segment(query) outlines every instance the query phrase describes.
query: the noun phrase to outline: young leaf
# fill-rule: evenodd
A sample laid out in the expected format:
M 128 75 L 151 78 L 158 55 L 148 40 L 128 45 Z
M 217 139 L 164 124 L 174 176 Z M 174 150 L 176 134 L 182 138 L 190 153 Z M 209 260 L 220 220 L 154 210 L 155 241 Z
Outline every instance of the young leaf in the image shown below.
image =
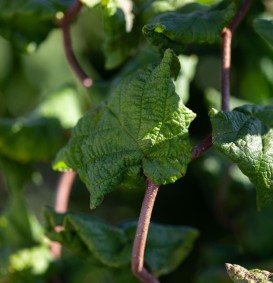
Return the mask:
M 69 143 L 59 155 L 53 169 L 63 169 L 59 164 L 66 164 L 75 170 L 86 184 L 91 194 L 91 208 L 95 207 L 102 201 L 103 197 L 117 186 L 128 176 L 135 178 L 142 178 L 142 173 L 157 184 L 163 184 L 174 182 L 185 174 L 187 166 L 191 159 L 191 148 L 188 137 L 188 128 L 195 115 L 192 111 L 185 107 L 175 90 L 172 78 L 177 76 L 179 69 L 179 63 L 177 58 L 171 50 L 167 50 L 160 64 L 154 68 L 150 67 L 139 71 L 125 79 L 119 84 L 110 97 L 108 101 L 85 115 L 74 129 Z
M 17 48 L 29 52 L 45 39 L 50 30 L 55 27 L 55 17 L 57 12 L 65 10 L 75 1 L 71 0 L 47 1 L 20 0 L 0 0 L 0 34 L 12 42 Z
M 273 144 L 273 106 L 252 106 L 248 105 L 246 106 L 239 107 L 230 112 L 218 112 L 215 110 L 210 111 L 210 116 L 213 132 L 213 143 L 217 149 L 223 153 L 237 164 L 243 173 L 248 176 L 251 182 L 256 186 L 257 192 L 257 202 L 259 208 L 273 199 L 273 150 L 272 152 Z
M 20 118 L 16 119 L 8 119 L 2 118 L 0 121 L 0 154 L 2 154 L 10 159 L 24 163 L 24 162 L 41 161 L 48 160 L 53 157 L 60 148 L 61 148 L 65 141 L 64 131 L 57 119 L 47 119 L 45 118 L 29 119 Z
M 59 241 L 68 248 L 79 254 L 92 259 L 94 258 L 96 262 L 108 267 L 119 268 L 130 265 L 132 249 L 137 223 L 134 221 L 125 223 L 118 227 L 110 225 L 96 218 L 86 215 L 82 215 L 74 213 L 58 214 L 48 207 L 45 212 L 45 216 L 47 224 L 48 235 L 50 239 Z M 168 273 L 175 269 L 185 258 L 189 253 L 198 234 L 197 230 L 187 227 L 180 227 L 151 224 L 149 230 L 147 244 L 145 254 L 145 261 L 154 274 L 159 275 Z M 55 232 L 54 227 L 61 224 L 65 230 L 60 232 Z
M 232 280 L 233 282 L 238 283 L 272 283 L 273 281 L 273 274 L 267 271 L 258 269 L 248 270 L 239 265 L 226 263 L 226 268 L 229 276 Z
M 196 3 L 189 4 L 185 6 L 178 12 L 164 13 L 155 18 L 148 24 L 143 27 L 143 33 L 144 35 L 150 43 L 156 46 L 161 50 L 168 48 L 172 48 L 176 53 L 180 53 L 184 49 L 185 45 L 195 43 L 199 44 L 204 43 L 214 43 L 219 41 L 221 37 L 221 32 L 224 27 L 228 25 L 235 14 L 237 6 L 234 1 L 224 0 L 211 6 L 207 6 Z
M 257 19 L 256 18 L 253 22 L 253 26 L 255 31 L 265 40 L 272 46 L 273 44 L 273 30 L 272 32 L 273 24 L 273 20 Z

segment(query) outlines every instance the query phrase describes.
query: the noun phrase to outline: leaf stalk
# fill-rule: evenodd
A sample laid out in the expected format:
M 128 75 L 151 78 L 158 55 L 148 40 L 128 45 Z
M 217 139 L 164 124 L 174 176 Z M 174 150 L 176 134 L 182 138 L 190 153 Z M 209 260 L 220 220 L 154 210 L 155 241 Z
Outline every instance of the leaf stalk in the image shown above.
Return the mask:
M 155 200 L 158 192 L 159 186 L 155 184 L 151 180 L 147 180 L 146 192 L 143 201 L 139 218 L 133 247 L 131 268 L 136 277 L 142 282 L 147 283 L 159 283 L 158 279 L 153 276 L 144 266 L 144 256 L 149 226 L 152 212 L 154 205 Z

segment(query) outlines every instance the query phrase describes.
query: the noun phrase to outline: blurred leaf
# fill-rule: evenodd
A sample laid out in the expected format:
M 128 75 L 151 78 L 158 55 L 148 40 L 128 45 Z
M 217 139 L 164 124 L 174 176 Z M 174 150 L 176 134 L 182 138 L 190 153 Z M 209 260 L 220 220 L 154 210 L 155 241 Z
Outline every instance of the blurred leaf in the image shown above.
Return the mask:
M 39 118 L 35 119 L 17 118 L 19 119 L 8 119 L 2 118 L 0 121 L 0 153 L 9 158 L 19 162 L 24 162 L 43 161 L 51 159 L 62 146 L 65 141 L 65 133 L 58 120 L 54 119 Z
M 257 19 L 256 18 L 253 22 L 253 26 L 255 31 L 265 40 L 272 46 L 273 46 L 273 20 Z
M 33 167 L 30 165 L 28 165 L 11 160 L 2 156 L 0 156 L 0 170 L 4 172 L 4 174 L 6 181 L 8 189 L 14 192 L 14 191 L 18 191 L 22 189 L 25 183 L 31 179 L 33 172 Z
M 41 228 L 39 224 L 33 214 L 28 210 L 21 194 L 19 193 L 14 194 L 10 195 L 10 199 L 6 209 L 4 213 L 0 217 L 0 248 L 2 253 L 4 249 L 11 250 L 21 248 L 28 247 L 37 243 L 37 242 L 41 236 Z
M 126 9 L 126 7 L 132 7 L 132 2 L 128 0 L 127 1 L 121 0 L 109 0 L 106 4 L 102 4 L 103 9 L 104 23 L 104 38 L 103 49 L 106 60 L 105 65 L 106 69 L 112 69 L 117 67 L 123 63 L 129 56 L 132 51 L 132 47 L 136 45 L 136 35 L 132 36 L 130 30 L 132 25 L 131 21 L 133 16 L 130 10 Z M 129 16 L 125 17 L 129 14 Z
M 205 90 L 205 98 L 207 103 L 210 109 L 211 108 L 220 109 L 221 107 L 221 94 L 218 90 L 211 88 L 209 88 Z M 240 106 L 245 105 L 248 103 L 248 102 L 242 99 L 232 96 L 230 96 L 230 102 L 229 100 L 230 105 L 230 109 L 233 109 Z
M 167 274 L 176 269 L 181 262 L 186 258 L 192 249 L 193 243 L 198 236 L 198 231 L 192 228 L 188 227 L 178 226 L 162 225 L 151 223 L 149 229 L 145 252 L 145 262 L 147 262 L 150 269 L 155 275 L 160 276 L 164 274 Z M 137 224 L 137 222 L 127 222 L 121 226 L 125 231 L 131 242 L 133 242 L 135 235 Z
M 72 137 L 57 159 L 54 169 L 63 170 L 59 165 L 61 161 L 78 172 L 80 177 L 86 184 L 91 194 L 91 209 L 100 204 L 105 194 L 109 193 L 125 179 L 129 176 L 136 180 L 142 177 L 142 169 L 145 176 L 151 179 L 157 184 L 163 184 L 174 182 L 185 174 L 187 166 L 191 159 L 191 148 L 188 137 L 188 128 L 195 115 L 192 111 L 185 107 L 175 91 L 171 76 L 177 77 L 179 69 L 179 61 L 172 51 L 167 50 L 161 63 L 155 68 L 150 67 L 139 71 L 133 75 L 128 77 L 118 85 L 108 102 L 87 113 L 73 130 Z
M 34 0 L 0 0 L 0 34 L 12 42 L 19 49 L 29 52 L 33 51 L 37 46 L 40 43 L 45 39 L 50 30 L 56 26 L 55 21 L 56 12 L 66 10 L 71 5 L 73 4 L 74 0 L 44 1 Z
M 216 148 L 237 164 L 243 173 L 248 176 L 252 183 L 256 186 L 257 192 L 257 197 L 258 209 L 272 200 L 272 175 L 273 169 L 272 165 L 273 131 L 272 126 L 273 110 L 272 106 L 265 107 L 261 106 L 252 106 L 248 105 L 237 108 L 230 112 L 218 112 L 215 110 L 210 111 L 210 118 L 212 123 L 213 135 L 213 143 Z
M 224 27 L 228 25 L 236 12 L 236 6 L 235 1 L 225 0 L 210 6 L 206 6 L 196 3 L 188 4 L 178 12 L 164 13 L 155 18 L 148 24 L 143 27 L 143 33 L 144 35 L 150 43 L 156 46 L 161 50 L 168 48 L 172 48 L 176 53 L 180 53 L 184 49 L 185 45 L 195 43 L 199 44 L 204 43 L 213 43 L 218 42 L 221 38 L 221 32 Z
M 266 206 L 263 210 L 258 213 L 254 208 L 246 214 L 246 219 L 243 224 L 242 231 L 243 231 L 242 238 L 243 247 L 246 252 L 261 258 L 267 258 L 273 255 L 273 245 L 272 241 L 273 233 L 273 225 L 272 221 L 273 209 L 273 204 L 269 204 L 271 205 Z
M 176 91 L 182 100 L 184 104 L 186 104 L 189 98 L 189 89 L 190 83 L 194 77 L 197 63 L 198 61 L 197 57 L 194 55 L 188 56 L 180 55 L 178 56 L 181 67 L 181 69 L 175 82 L 174 81 Z
M 53 118 L 58 119 L 61 124 L 63 128 L 73 128 L 82 115 L 82 113 L 78 97 L 78 93 L 73 87 L 66 85 L 46 95 L 46 96 L 36 108 L 30 115 L 32 115 L 37 118 L 40 117 Z
M 52 209 L 47 208 L 45 212 L 48 234 L 49 238 L 60 242 L 65 246 L 73 251 L 83 255 L 86 259 L 89 256 L 105 266 L 119 268 L 130 265 L 132 248 L 134 238 L 137 224 L 135 221 L 125 223 L 119 227 L 112 226 L 103 222 L 100 220 L 90 216 L 73 213 L 59 214 L 55 213 Z M 145 254 L 145 261 L 151 269 L 154 274 L 159 275 L 166 274 L 175 269 L 185 258 L 189 253 L 195 240 L 199 233 L 193 228 L 151 224 L 149 230 L 147 244 Z M 60 232 L 55 232 L 54 227 L 59 225 L 63 226 L 64 230 Z
M 229 276 L 232 280 L 233 282 L 238 283 L 269 283 L 273 282 L 273 274 L 267 271 L 258 269 L 248 270 L 240 266 L 235 264 L 231 264 L 227 263 L 226 266 L 227 271 Z

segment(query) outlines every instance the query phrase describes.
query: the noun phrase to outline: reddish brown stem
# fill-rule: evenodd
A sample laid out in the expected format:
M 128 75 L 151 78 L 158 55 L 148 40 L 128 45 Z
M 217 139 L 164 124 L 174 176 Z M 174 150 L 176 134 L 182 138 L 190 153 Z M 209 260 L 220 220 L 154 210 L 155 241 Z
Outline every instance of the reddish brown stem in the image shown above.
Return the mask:
M 212 134 L 209 134 L 206 138 L 193 148 L 192 153 L 192 158 L 193 160 L 199 157 L 200 156 L 210 148 L 212 147 Z
M 153 276 L 144 266 L 144 255 L 147 237 L 151 216 L 156 196 L 158 192 L 159 186 L 154 184 L 151 180 L 148 180 L 145 194 L 139 218 L 138 223 L 137 229 L 134 242 L 132 256 L 132 262 L 131 264 L 132 270 L 135 275 L 141 282 L 148 283 L 159 283 L 158 279 Z
M 63 18 L 59 21 L 59 25 L 61 28 L 63 36 L 64 48 L 66 57 L 69 64 L 72 69 L 81 82 L 83 86 L 87 88 L 91 87 L 92 83 L 92 81 L 84 71 L 78 62 L 72 48 L 72 42 L 70 32 L 70 25 L 72 21 L 80 11 L 82 7 L 82 3 L 78 0 L 77 0 L 75 4 L 66 12 Z
M 57 189 L 55 200 L 55 204 L 54 207 L 57 212 L 63 213 L 67 211 L 68 203 L 72 187 L 76 174 L 75 172 L 64 172 L 66 173 L 62 173 L 58 184 Z M 57 242 L 52 242 L 51 247 L 51 252 L 56 259 L 61 257 L 61 244 Z M 54 228 L 56 229 L 54 230 L 59 231 L 63 229 L 60 225 Z
M 230 89 L 230 78 L 231 56 L 231 47 L 232 37 L 233 33 L 245 15 L 252 1 L 248 0 L 244 0 L 240 8 L 234 18 L 229 27 L 224 28 L 222 32 L 222 49 L 221 72 L 221 88 L 222 96 L 221 109 L 224 111 L 229 111 Z

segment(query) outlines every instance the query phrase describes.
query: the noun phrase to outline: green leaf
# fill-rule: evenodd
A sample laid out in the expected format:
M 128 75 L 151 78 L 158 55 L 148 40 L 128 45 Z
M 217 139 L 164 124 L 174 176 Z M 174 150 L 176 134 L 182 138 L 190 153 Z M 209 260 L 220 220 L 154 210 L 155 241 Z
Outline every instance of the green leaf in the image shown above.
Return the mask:
M 73 0 L 44 1 L 34 0 L 0 0 L 0 34 L 12 42 L 17 47 L 22 50 L 29 52 L 33 51 L 37 46 L 40 43 L 45 39 L 50 30 L 56 26 L 55 22 L 56 20 L 55 16 L 58 11 L 66 10 L 69 6 L 73 4 Z
M 0 121 L 0 154 L 13 160 L 24 163 L 24 162 L 43 161 L 51 159 L 62 146 L 65 141 L 64 131 L 58 120 L 54 119 L 39 118 L 35 119 L 17 118 L 19 119 L 8 119 L 2 118 Z
M 234 1 L 224 0 L 211 6 L 207 6 L 196 3 L 188 4 L 178 12 L 164 13 L 155 18 L 148 24 L 143 27 L 143 33 L 144 35 L 150 43 L 156 46 L 161 50 L 168 48 L 172 48 L 177 53 L 181 53 L 186 45 L 195 43 L 197 44 L 218 42 L 221 38 L 221 32 L 224 27 L 228 25 L 236 12 L 236 5 Z
M 273 177 L 273 154 L 272 150 L 273 146 L 273 123 L 273 106 L 254 106 L 248 105 L 237 108 L 230 112 L 218 112 L 215 110 L 210 111 L 210 115 L 213 132 L 213 143 L 216 148 L 237 164 L 243 173 L 248 176 L 251 182 L 256 186 L 257 192 L 257 202 L 259 208 L 273 199 L 273 187 L 272 183 Z
M 189 91 L 190 83 L 194 77 L 198 59 L 195 55 L 187 56 L 183 55 L 179 55 L 178 57 L 180 62 L 181 68 L 180 72 L 175 82 L 175 88 L 178 94 L 181 98 L 185 105 L 189 98 Z
M 54 118 L 59 120 L 63 128 L 68 129 L 74 127 L 82 115 L 81 105 L 80 104 L 77 91 L 71 86 L 65 85 L 47 94 L 41 102 L 33 111 L 29 116 L 37 118 L 41 117 L 50 118 Z
M 238 283 L 269 283 L 273 282 L 273 274 L 267 271 L 258 269 L 248 270 L 241 266 L 235 264 L 231 264 L 227 263 L 226 266 L 227 271 L 229 276 L 232 280 L 233 282 Z
M 257 19 L 256 18 L 253 22 L 253 26 L 255 31 L 265 40 L 272 46 L 273 44 L 273 30 L 272 32 L 273 24 L 273 20 Z
M 131 52 L 133 45 L 136 44 L 130 32 L 131 27 L 132 23 L 132 14 L 124 9 L 125 5 L 124 1 L 113 0 L 109 0 L 105 5 L 102 4 L 103 9 L 104 23 L 104 36 L 103 49 L 106 60 L 105 65 L 106 69 L 112 69 L 117 67 L 123 63 L 129 56 Z
M 125 179 L 129 176 L 135 179 L 142 179 L 143 174 L 157 184 L 165 184 L 174 182 L 185 174 L 187 166 L 191 159 L 191 148 L 188 136 L 188 128 L 195 115 L 192 111 L 185 107 L 175 90 L 172 78 L 177 76 L 179 69 L 179 63 L 172 51 L 167 50 L 161 63 L 155 67 L 150 67 L 139 71 L 123 80 L 114 91 L 108 101 L 85 115 L 74 129 L 70 141 L 59 156 L 53 169 L 63 169 L 58 167 L 60 160 L 76 171 L 87 186 L 91 194 L 91 208 L 96 207 L 102 200 L 105 194 L 109 193 Z
M 74 213 L 58 214 L 48 207 L 45 212 L 45 216 L 47 223 L 48 235 L 50 239 L 59 241 L 65 246 L 75 252 L 83 256 L 103 265 L 113 268 L 122 268 L 130 265 L 131 259 L 132 247 L 137 224 L 134 220 L 123 224 L 118 227 L 110 225 L 98 219 L 91 216 L 78 214 Z M 175 269 L 185 258 L 189 253 L 195 240 L 199 233 L 193 228 L 186 227 L 151 224 L 149 230 L 145 255 L 145 261 L 154 274 L 159 275 L 168 273 Z M 60 232 L 55 232 L 54 227 L 61 224 L 65 229 Z

